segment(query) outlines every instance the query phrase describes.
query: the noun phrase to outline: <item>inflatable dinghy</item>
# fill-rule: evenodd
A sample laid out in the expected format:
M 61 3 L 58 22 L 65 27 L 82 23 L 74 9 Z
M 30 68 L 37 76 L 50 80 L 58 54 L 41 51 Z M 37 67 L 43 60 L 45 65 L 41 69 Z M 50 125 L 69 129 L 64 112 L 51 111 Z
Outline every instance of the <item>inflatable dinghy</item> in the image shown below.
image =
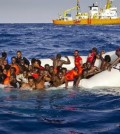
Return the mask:
M 120 62 L 117 66 L 112 68 L 111 71 L 109 71 L 107 70 L 97 74 L 94 76 L 88 79 L 82 79 L 79 84 L 79 87 L 88 88 L 104 87 L 120 87 Z M 71 64 L 67 65 L 63 65 L 63 67 L 65 67 L 69 70 L 73 69 L 74 67 L 74 57 L 72 56 L 68 56 L 71 62 Z M 41 61 L 41 65 L 44 66 L 45 64 L 49 64 L 51 67 L 52 63 L 52 60 L 50 59 L 40 59 Z M 108 55 L 112 56 L 111 57 L 111 62 L 112 62 L 118 57 L 115 55 L 115 51 L 111 51 L 113 52 L 108 52 L 103 56 Z M 101 63 L 101 60 L 97 59 L 95 63 L 95 66 L 100 67 Z M 68 84 L 68 88 L 72 88 L 73 86 L 73 82 L 69 82 Z M 87 56 L 81 56 L 83 60 L 83 63 L 85 63 L 87 58 Z M 45 90 L 52 90 L 56 89 L 56 87 L 51 87 L 53 88 L 48 88 Z M 57 88 L 63 88 L 65 87 L 65 84 L 62 85 Z M 0 83 L 0 88 L 4 88 L 5 86 L 1 84 Z M 62 59 L 66 60 L 65 56 L 64 58 L 63 56 Z
M 97 74 L 92 77 L 88 79 L 82 79 L 79 84 L 79 87 L 87 88 L 91 89 L 92 88 L 101 87 L 99 88 L 104 87 L 120 87 L 120 62 L 117 66 L 112 68 L 111 71 L 109 71 L 107 70 Z M 69 56 L 69 58 L 71 62 L 71 64 L 69 65 L 65 65 L 63 66 L 69 69 L 69 70 L 74 68 L 74 58 L 73 56 Z M 109 52 L 104 55 L 104 56 L 106 55 L 110 55 L 111 57 L 111 62 L 112 62 L 118 57 L 115 55 L 115 51 L 111 51 L 113 52 Z M 101 63 L 101 60 L 99 59 L 97 59 L 95 63 L 95 66 L 100 67 Z M 72 88 L 73 86 L 73 82 L 69 82 L 68 84 L 68 88 Z M 83 60 L 83 63 L 85 63 L 87 58 L 87 56 L 81 56 Z M 65 84 L 64 84 L 60 86 L 58 87 L 60 88 L 64 88 L 65 86 Z M 51 87 L 50 89 L 52 89 Z M 55 89 L 54 87 L 53 89 Z

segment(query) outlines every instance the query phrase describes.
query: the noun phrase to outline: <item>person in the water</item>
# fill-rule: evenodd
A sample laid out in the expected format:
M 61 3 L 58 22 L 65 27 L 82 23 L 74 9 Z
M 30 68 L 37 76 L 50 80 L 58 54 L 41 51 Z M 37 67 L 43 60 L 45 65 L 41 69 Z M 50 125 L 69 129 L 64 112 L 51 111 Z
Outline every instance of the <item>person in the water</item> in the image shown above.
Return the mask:
M 26 89 L 31 90 L 32 90 L 36 89 L 35 80 L 36 79 L 32 76 L 29 76 L 28 79 L 28 83 L 23 83 L 21 87 L 22 90 Z
M 28 83 L 28 71 L 26 70 L 24 70 L 21 74 L 17 75 L 16 80 L 17 78 L 17 80 L 20 84 L 20 85 L 24 83 Z
M 10 86 L 14 87 L 15 88 L 19 88 L 20 85 L 19 84 L 17 81 L 15 73 L 14 75 L 13 73 L 10 77 Z
M 36 79 L 36 88 L 37 90 L 41 90 L 45 89 L 45 82 L 48 82 L 48 84 L 51 80 L 51 76 L 47 70 L 41 70 L 40 73 L 39 77 Z

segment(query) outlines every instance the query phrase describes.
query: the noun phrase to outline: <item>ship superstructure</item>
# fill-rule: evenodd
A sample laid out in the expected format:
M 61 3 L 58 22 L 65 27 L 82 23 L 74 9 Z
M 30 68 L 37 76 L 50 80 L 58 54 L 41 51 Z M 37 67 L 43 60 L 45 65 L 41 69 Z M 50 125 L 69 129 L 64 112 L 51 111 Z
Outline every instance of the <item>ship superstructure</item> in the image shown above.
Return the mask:
M 54 24 L 61 24 L 65 25 L 74 24 L 94 24 L 92 25 L 99 24 L 120 24 L 120 17 L 118 17 L 117 12 L 117 7 L 113 6 L 112 5 L 112 0 L 107 0 L 105 8 L 99 8 L 97 4 L 93 4 L 92 6 L 89 6 L 90 9 L 88 13 L 85 13 L 79 12 L 80 7 L 79 4 L 79 0 L 77 0 L 77 3 L 75 7 L 65 10 L 63 16 L 60 16 L 58 19 L 54 20 L 53 21 Z M 71 14 L 69 13 L 73 10 L 76 10 L 76 16 L 73 18 Z

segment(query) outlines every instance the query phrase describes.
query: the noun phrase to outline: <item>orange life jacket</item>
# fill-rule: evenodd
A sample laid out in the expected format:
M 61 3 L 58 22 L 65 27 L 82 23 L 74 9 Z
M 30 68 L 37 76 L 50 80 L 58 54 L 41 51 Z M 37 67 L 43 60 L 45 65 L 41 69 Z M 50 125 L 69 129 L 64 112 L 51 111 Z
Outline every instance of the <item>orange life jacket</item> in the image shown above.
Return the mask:
M 39 75 L 35 73 L 31 75 L 35 78 L 35 79 L 39 77 Z
M 78 67 L 76 66 L 81 66 L 81 64 L 80 64 L 82 60 L 83 59 L 79 56 L 78 56 L 76 57 L 75 58 L 75 66 Z
M 78 70 L 78 74 L 82 74 L 83 68 L 82 70 L 81 64 L 82 58 L 80 56 L 76 56 L 78 57 L 75 57 L 75 68 L 76 66 Z
M 78 70 L 78 74 L 82 74 L 83 68 L 81 66 L 77 66 Z
M 89 53 L 89 54 L 87 58 L 87 62 L 93 63 L 94 58 L 95 56 L 95 54 L 96 53 L 93 52 Z
M 16 74 L 17 76 L 20 72 L 20 69 L 18 65 L 11 65 L 12 68 L 13 66 L 16 70 Z
M 74 70 L 70 70 L 72 71 L 67 72 L 65 75 L 66 80 L 71 81 L 75 80 L 73 79 L 79 74 Z
M 5 85 L 9 85 L 10 83 L 10 78 L 8 77 L 4 80 L 3 84 Z

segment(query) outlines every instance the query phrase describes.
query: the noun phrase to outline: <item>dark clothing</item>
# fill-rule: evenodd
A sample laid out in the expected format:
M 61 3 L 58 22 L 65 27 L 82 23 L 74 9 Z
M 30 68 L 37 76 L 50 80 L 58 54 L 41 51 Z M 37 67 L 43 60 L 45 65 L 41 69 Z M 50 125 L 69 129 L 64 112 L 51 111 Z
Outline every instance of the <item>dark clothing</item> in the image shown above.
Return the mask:
M 8 77 L 4 74 L 1 74 L 0 77 L 0 84 L 3 84 L 4 80 Z
M 14 87 L 15 88 L 19 88 L 19 86 L 17 82 L 10 82 L 10 85 Z
M 19 66 L 21 62 L 21 60 L 24 60 L 24 63 L 27 65 L 31 64 L 30 63 L 28 59 L 24 57 L 22 58 L 16 58 L 16 62 Z

